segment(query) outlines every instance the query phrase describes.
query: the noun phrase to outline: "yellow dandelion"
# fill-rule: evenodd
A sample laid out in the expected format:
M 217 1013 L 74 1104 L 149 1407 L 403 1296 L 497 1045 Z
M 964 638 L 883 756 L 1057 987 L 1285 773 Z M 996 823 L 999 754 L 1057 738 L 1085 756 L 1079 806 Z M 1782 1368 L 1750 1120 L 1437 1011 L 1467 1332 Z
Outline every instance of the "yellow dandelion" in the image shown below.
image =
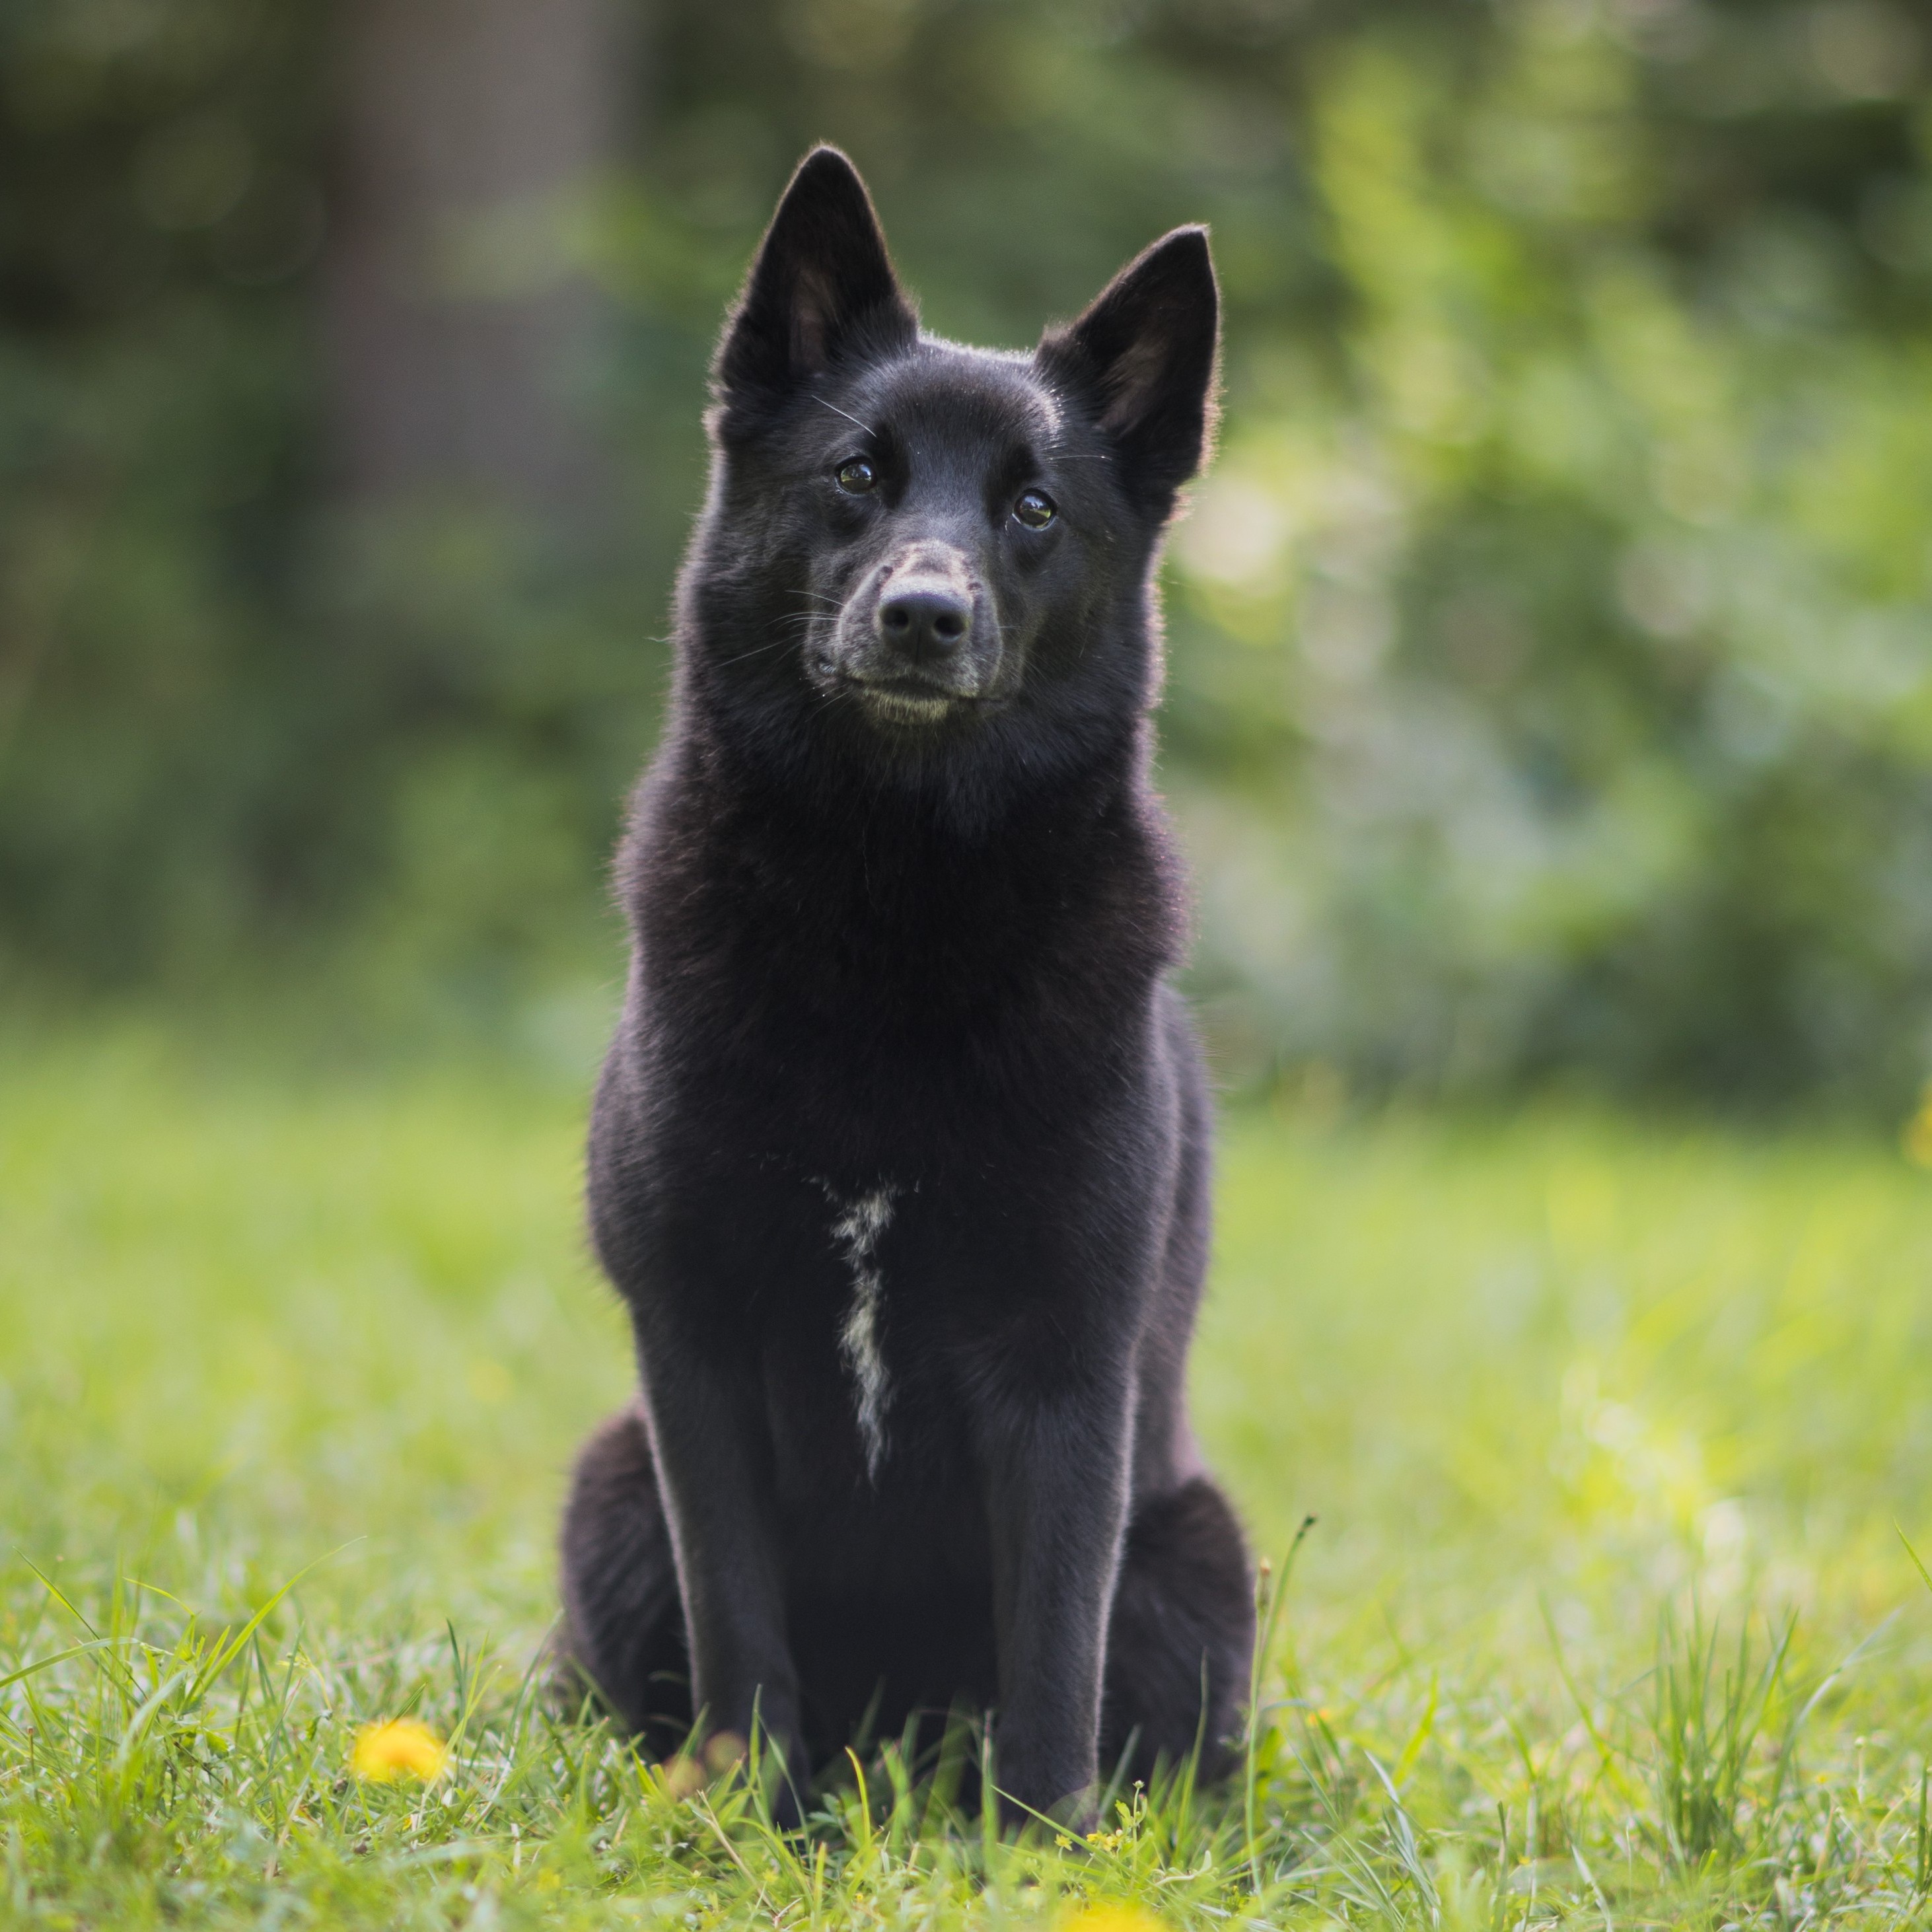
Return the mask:
M 1162 1921 L 1143 1909 L 1133 1905 L 1101 1901 L 1079 1909 L 1061 1921 L 1058 1932 L 1168 1932 Z
M 356 1736 L 351 1766 L 357 1778 L 386 1783 L 409 1774 L 426 1784 L 433 1781 L 443 1770 L 448 1755 L 446 1745 L 428 1726 L 413 1718 L 380 1721 L 363 1727 Z
M 1901 1145 L 1906 1160 L 1922 1168 L 1932 1168 L 1932 1084 L 1928 1084 L 1917 1109 L 1906 1121 L 1901 1134 Z

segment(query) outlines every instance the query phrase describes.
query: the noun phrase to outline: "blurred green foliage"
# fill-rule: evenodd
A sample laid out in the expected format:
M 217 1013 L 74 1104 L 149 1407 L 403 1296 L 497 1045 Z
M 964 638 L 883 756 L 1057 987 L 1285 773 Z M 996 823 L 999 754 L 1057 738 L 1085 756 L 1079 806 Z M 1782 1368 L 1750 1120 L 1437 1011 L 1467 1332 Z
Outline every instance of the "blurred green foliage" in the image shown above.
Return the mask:
M 788 166 L 812 139 L 838 140 L 865 168 L 931 326 L 974 340 L 1023 344 L 1167 224 L 1210 219 L 1228 300 L 1222 452 L 1174 547 L 1165 776 L 1196 855 L 1203 917 L 1197 978 L 1226 1073 L 1434 1090 L 1518 1083 L 1567 1069 L 1630 1090 L 1895 1106 L 1932 1062 L 1932 12 L 1894 0 L 660 0 L 643 16 L 634 154 L 585 199 L 571 244 L 610 298 L 610 352 L 584 385 L 614 454 L 622 506 L 612 533 L 568 544 L 453 502 L 358 519 L 331 499 L 314 308 L 330 183 L 329 7 L 296 0 L 0 0 L 0 953 L 16 981 L 123 986 L 276 969 L 487 1013 L 518 990 L 610 974 L 598 879 L 622 788 L 654 729 L 668 579 L 700 486 L 702 374 L 716 322 Z

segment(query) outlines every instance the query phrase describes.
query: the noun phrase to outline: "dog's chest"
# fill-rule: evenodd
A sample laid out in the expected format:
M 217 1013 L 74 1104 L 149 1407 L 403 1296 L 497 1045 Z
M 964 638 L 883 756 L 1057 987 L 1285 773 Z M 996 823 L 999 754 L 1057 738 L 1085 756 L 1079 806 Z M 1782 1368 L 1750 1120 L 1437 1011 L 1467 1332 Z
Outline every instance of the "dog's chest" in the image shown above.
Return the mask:
M 788 1508 L 814 1521 L 819 1510 L 892 1513 L 972 1456 L 976 1400 L 988 1365 L 1012 1356 L 1016 1330 L 1036 1322 L 1050 1297 L 1032 1264 L 1043 1236 L 1003 1174 L 934 1173 L 927 1162 L 849 1167 L 832 1175 L 801 1162 L 782 1178 L 776 1163 L 708 1196 L 701 1219 L 728 1232 L 731 1264 L 721 1274 L 712 1315 L 757 1352 L 778 1489 Z
M 970 1568 L 976 1558 L 971 1366 L 977 1330 L 970 1305 L 978 1258 L 940 1190 L 896 1177 L 848 1172 L 832 1180 L 803 1177 L 786 1218 L 783 1249 L 790 1256 L 746 1318 L 756 1323 L 775 1495 L 790 1587 L 839 1596 L 884 1588 L 925 1562 Z
M 892 1224 L 900 1190 L 886 1180 L 855 1193 L 843 1194 L 828 1181 L 819 1181 L 830 1210 L 827 1233 L 844 1276 L 849 1296 L 838 1326 L 838 1350 L 868 1477 L 876 1486 L 887 1456 L 890 1414 L 896 1394 L 886 1348 L 884 1312 L 886 1282 L 880 1252 L 884 1239 Z

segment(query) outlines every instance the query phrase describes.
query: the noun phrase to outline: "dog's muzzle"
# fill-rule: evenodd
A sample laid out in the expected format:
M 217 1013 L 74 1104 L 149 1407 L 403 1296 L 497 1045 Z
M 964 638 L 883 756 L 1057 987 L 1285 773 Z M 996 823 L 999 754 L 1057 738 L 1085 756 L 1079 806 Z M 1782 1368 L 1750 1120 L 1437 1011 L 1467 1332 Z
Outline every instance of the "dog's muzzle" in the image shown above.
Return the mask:
M 981 700 L 988 694 L 1000 662 L 998 630 L 989 600 L 964 553 L 950 545 L 928 542 L 914 546 L 877 574 L 851 599 L 842 617 L 842 678 L 874 714 L 899 724 L 935 722 L 960 704 Z

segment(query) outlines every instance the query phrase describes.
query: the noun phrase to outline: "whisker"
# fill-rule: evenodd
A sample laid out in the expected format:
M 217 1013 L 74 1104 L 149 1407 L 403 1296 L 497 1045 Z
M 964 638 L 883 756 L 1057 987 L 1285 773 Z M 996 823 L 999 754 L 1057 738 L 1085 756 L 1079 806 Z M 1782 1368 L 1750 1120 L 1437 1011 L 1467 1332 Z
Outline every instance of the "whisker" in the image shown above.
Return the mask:
M 795 640 L 789 638 L 781 638 L 758 646 L 728 658 L 716 661 L 716 668 L 722 668 L 768 652 L 787 648 Z
M 823 405 L 856 425 L 869 438 L 874 438 L 877 434 L 872 428 L 855 416 L 823 397 L 814 398 Z
M 723 668 L 773 651 L 785 649 L 809 634 L 813 626 L 822 621 L 825 614 L 820 610 L 808 610 L 782 614 L 767 622 L 766 630 L 788 633 L 727 658 L 714 661 L 716 668 Z M 836 598 L 827 598 L 823 600 L 835 610 L 841 608 Z M 802 596 L 814 596 L 817 593 L 796 593 Z

